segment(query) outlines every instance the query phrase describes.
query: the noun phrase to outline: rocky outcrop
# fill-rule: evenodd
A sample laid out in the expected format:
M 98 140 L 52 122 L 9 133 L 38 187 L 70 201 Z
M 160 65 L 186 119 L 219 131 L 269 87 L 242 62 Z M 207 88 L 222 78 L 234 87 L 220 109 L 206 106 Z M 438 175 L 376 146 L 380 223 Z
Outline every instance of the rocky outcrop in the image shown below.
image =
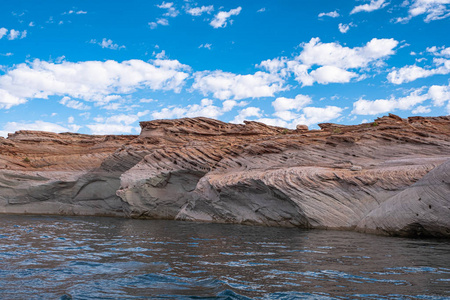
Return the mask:
M 391 235 L 450 237 L 450 117 L 412 117 L 405 119 L 390 114 L 371 123 L 349 126 L 328 123 L 320 124 L 320 130 L 310 130 L 305 126 L 299 126 L 294 130 L 271 126 L 256 122 L 246 122 L 242 125 L 230 124 L 206 118 L 200 118 L 141 122 L 142 131 L 139 136 L 94 136 L 66 133 L 60 134 L 26 131 L 19 131 L 0 141 L 0 213 L 36 213 L 121 216 L 136 218 L 153 218 L 279 226 L 339 229 Z

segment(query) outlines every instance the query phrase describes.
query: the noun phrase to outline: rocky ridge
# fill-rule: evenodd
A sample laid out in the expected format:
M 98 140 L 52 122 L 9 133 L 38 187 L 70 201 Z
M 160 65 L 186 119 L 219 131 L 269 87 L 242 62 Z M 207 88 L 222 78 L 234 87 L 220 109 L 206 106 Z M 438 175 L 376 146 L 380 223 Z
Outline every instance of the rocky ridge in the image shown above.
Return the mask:
M 149 121 L 141 123 L 142 133 L 138 136 L 93 136 L 70 133 L 59 134 L 33 131 L 20 131 L 0 139 L 0 213 L 25 213 L 118 216 L 137 218 L 152 218 L 259 225 L 351 230 L 388 235 L 450 237 L 450 117 L 412 117 L 403 119 L 393 114 L 365 124 L 349 126 L 328 123 L 320 124 L 320 130 L 308 130 L 305 125 L 293 130 L 252 122 L 242 124 L 230 124 L 206 118 Z

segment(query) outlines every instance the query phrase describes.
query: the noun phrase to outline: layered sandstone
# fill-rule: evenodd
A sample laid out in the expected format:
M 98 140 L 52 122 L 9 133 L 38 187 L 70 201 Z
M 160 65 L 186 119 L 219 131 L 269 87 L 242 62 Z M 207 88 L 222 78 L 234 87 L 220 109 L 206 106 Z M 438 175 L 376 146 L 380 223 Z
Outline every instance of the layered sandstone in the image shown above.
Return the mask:
M 5 139 L 0 138 L 0 213 L 34 213 L 121 216 L 136 218 L 153 218 L 279 226 L 291 226 L 350 230 L 393 235 L 450 237 L 450 117 L 411 117 L 406 120 L 390 114 L 371 123 L 347 126 L 328 123 L 320 124 L 321 130 L 308 130 L 306 126 L 298 126 L 296 131 L 249 121 L 243 125 L 230 124 L 206 118 L 200 118 L 141 122 L 142 131 L 139 136 L 92 136 L 68 133 L 59 134 L 27 131 L 19 131 Z

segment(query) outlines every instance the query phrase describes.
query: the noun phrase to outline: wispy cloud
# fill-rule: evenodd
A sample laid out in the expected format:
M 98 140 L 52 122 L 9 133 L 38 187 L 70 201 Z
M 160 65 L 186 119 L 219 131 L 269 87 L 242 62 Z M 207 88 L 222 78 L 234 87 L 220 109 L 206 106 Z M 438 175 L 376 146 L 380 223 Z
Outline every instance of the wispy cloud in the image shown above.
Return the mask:
M 233 20 L 227 20 L 232 16 L 234 16 L 239 15 L 242 9 L 241 7 L 237 7 L 237 8 L 231 10 L 227 12 L 225 11 L 221 11 L 217 14 L 216 14 L 214 18 L 210 23 L 211 26 L 215 28 L 222 28 L 226 27 L 228 22 L 232 25 Z
M 325 16 L 333 18 L 336 18 L 340 16 L 340 15 L 337 11 L 333 11 L 331 12 L 325 13 L 321 13 L 317 16 L 320 18 Z
M 187 13 L 193 16 L 200 16 L 204 13 L 208 13 L 209 15 L 213 10 L 214 12 L 214 6 L 212 5 L 207 6 L 195 7 L 194 7 L 186 9 L 186 13 Z
M 384 0 L 371 0 L 370 3 L 361 5 L 355 6 L 350 13 L 350 14 L 354 14 L 360 12 L 371 12 L 383 8 L 389 4 Z
M 99 45 L 100 46 L 103 48 L 111 49 L 113 50 L 117 50 L 127 48 L 123 45 L 119 45 L 115 43 L 110 39 L 102 38 L 104 39 L 100 42 L 94 39 L 90 41 L 90 43 Z

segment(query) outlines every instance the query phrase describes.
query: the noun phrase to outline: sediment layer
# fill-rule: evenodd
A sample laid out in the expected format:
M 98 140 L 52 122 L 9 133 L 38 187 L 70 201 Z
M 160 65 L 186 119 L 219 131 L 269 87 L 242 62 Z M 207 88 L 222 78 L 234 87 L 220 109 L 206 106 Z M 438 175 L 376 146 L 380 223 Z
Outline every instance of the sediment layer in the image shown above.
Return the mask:
M 271 126 L 256 122 L 247 122 L 243 125 L 231 124 L 206 118 L 198 118 L 141 122 L 142 130 L 140 136 L 93 136 L 70 133 L 59 134 L 33 131 L 20 131 L 0 139 L 0 213 L 7 213 L 120 216 L 124 217 L 236 223 L 240 224 L 352 230 L 386 235 L 450 237 L 450 117 L 412 117 L 403 119 L 393 114 L 365 124 L 349 126 L 328 123 L 319 125 L 321 130 L 309 130 L 303 125 L 294 130 Z

